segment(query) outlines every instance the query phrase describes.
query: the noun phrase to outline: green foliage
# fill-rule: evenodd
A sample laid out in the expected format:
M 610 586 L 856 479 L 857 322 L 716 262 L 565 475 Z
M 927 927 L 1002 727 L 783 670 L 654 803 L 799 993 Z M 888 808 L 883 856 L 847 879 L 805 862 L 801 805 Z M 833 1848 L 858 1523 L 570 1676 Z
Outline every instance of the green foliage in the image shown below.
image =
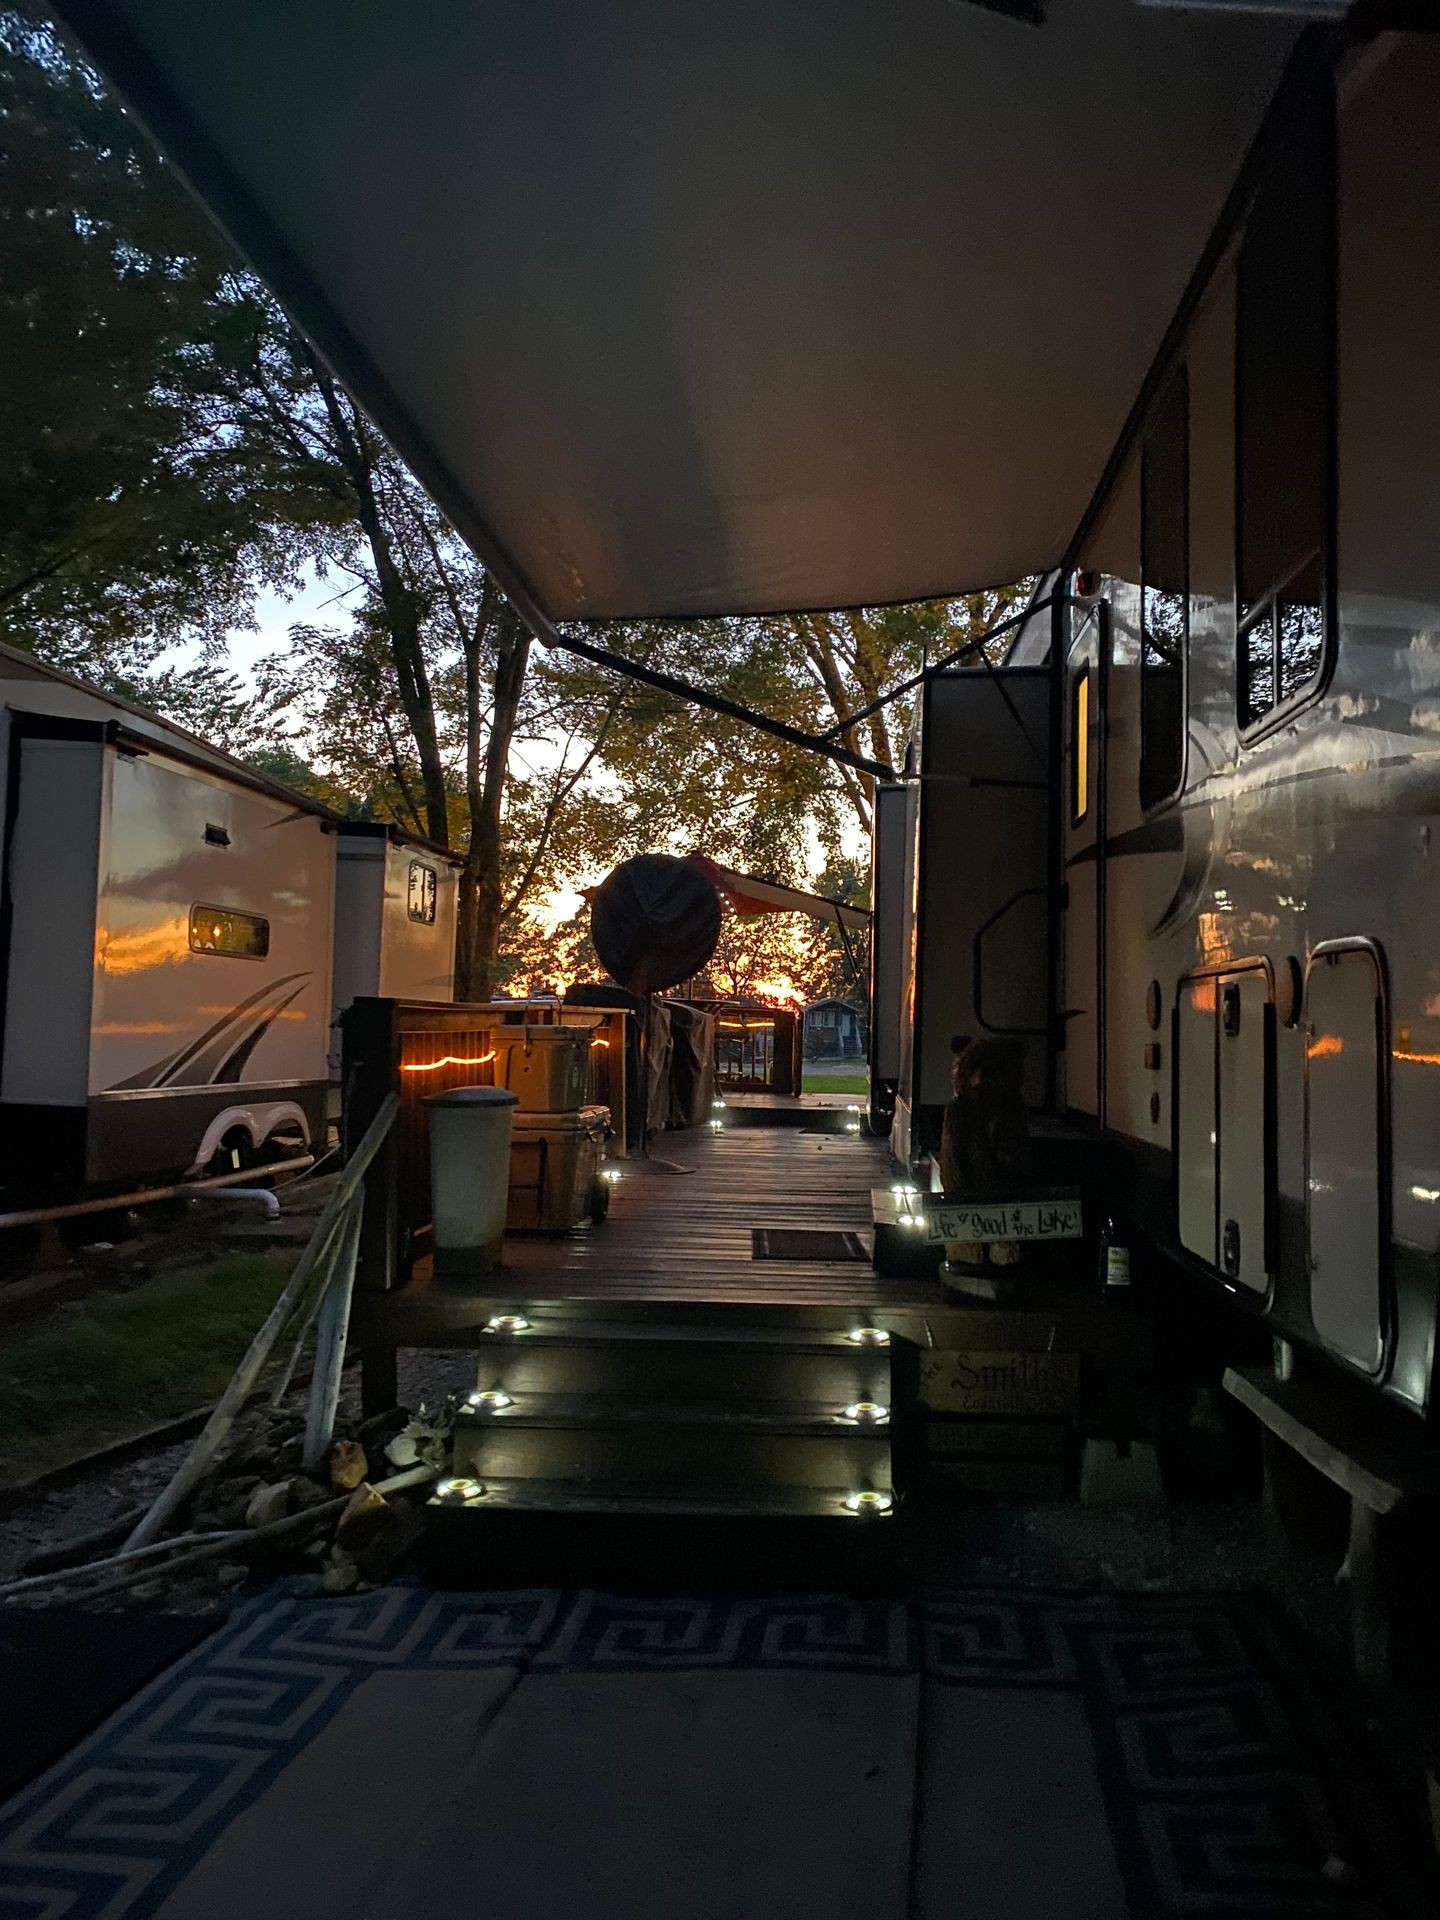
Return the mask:
M 258 282 L 244 273 L 139 127 L 104 95 L 92 73 L 65 52 L 44 18 L 15 5 L 0 10 L 0 434 L 0 637 L 84 673 L 143 673 L 166 643 L 181 635 L 217 645 L 228 628 L 247 623 L 257 587 L 292 577 L 303 553 L 302 535 L 336 519 L 335 495 L 317 487 L 282 430 L 256 430 L 262 389 L 287 377 L 272 350 L 284 323 Z

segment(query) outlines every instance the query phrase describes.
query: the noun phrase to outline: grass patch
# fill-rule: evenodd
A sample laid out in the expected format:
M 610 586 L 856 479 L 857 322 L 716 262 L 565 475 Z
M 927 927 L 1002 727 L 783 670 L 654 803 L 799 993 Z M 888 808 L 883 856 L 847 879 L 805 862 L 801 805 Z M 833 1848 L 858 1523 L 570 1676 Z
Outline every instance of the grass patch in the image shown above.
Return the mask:
M 845 1093 L 850 1094 L 869 1093 L 869 1079 L 865 1072 L 828 1072 L 805 1067 L 802 1077 L 802 1091 L 818 1093 Z
M 0 1482 L 13 1483 L 153 1424 L 216 1399 L 286 1282 L 293 1254 L 239 1254 L 205 1267 L 169 1273 L 131 1291 L 99 1292 L 60 1307 L 40 1325 L 24 1329 L 0 1348 Z

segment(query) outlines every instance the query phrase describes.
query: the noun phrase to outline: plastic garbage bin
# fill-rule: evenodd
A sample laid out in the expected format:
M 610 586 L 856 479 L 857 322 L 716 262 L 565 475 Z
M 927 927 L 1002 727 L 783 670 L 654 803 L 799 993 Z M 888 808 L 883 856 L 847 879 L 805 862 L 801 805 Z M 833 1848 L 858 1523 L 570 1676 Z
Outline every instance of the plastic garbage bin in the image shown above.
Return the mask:
M 474 1086 L 453 1089 L 428 1097 L 432 1202 L 433 1262 L 436 1275 L 484 1275 L 499 1263 L 507 1210 L 512 1122 L 517 1095 L 504 1088 Z

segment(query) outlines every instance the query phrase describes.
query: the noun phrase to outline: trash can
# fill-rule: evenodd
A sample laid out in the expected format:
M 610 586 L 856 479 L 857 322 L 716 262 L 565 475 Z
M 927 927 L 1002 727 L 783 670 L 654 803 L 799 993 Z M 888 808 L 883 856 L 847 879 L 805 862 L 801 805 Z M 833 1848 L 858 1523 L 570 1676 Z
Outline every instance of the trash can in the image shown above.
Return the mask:
M 429 1121 L 434 1273 L 438 1275 L 486 1275 L 499 1263 L 507 1210 L 512 1119 L 518 1096 L 505 1088 L 475 1086 L 452 1089 L 426 1099 Z

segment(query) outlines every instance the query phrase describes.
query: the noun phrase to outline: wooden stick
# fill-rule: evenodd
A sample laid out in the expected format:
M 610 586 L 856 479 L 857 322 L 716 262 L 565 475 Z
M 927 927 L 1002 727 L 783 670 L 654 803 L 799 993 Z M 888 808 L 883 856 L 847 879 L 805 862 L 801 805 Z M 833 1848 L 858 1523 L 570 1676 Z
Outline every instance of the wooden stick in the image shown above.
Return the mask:
M 320 1305 L 302 1459 L 306 1471 L 317 1472 L 332 1442 L 340 1391 L 361 1232 L 362 1208 L 359 1200 L 352 1207 L 342 1233 L 335 1268 Z
M 281 1296 L 255 1337 L 207 1422 L 182 1463 L 131 1534 L 125 1545 L 135 1548 L 155 1540 L 203 1476 L 226 1439 L 282 1331 L 308 1299 L 318 1266 L 329 1249 L 336 1223 L 341 1220 L 360 1187 L 365 1171 L 386 1137 L 398 1108 L 398 1098 L 391 1092 L 382 1103 L 364 1137 L 345 1168 Z

